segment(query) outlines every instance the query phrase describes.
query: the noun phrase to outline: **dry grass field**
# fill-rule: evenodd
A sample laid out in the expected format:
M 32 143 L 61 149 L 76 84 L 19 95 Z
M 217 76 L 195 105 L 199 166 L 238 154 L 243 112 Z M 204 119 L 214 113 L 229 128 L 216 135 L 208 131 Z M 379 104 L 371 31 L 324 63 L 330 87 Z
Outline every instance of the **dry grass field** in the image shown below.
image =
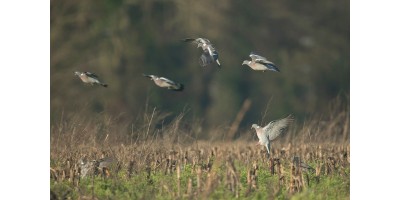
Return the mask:
M 255 145 L 258 140 L 254 130 L 239 129 L 234 139 L 225 134 L 231 127 L 222 127 L 208 132 L 208 138 L 198 137 L 203 134 L 200 124 L 182 114 L 175 117 L 167 123 L 162 122 L 166 115 L 154 108 L 142 115 L 137 122 L 124 124 L 116 119 L 102 115 L 91 118 L 81 118 L 76 114 L 61 114 L 51 128 L 51 137 L 50 174 L 51 186 L 50 190 L 52 199 L 350 199 L 350 133 L 349 128 L 350 118 L 348 109 L 339 109 L 339 105 L 332 105 L 330 112 L 324 115 L 315 115 L 301 123 L 297 121 L 290 128 L 288 133 L 272 143 L 272 156 L 267 159 L 266 148 Z

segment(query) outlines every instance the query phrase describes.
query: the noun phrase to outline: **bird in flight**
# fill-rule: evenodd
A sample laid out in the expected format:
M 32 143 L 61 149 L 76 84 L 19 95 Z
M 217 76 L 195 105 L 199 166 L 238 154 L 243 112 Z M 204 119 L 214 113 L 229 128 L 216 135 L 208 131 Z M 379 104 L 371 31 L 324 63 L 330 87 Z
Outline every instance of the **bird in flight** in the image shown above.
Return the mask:
M 250 53 L 251 61 L 245 60 L 243 61 L 242 65 L 246 64 L 247 65 L 254 70 L 257 70 L 265 72 L 266 70 L 277 71 L 275 72 L 280 72 L 279 68 L 273 63 L 270 61 L 269 61 L 264 57 L 257 55 L 253 53 Z
M 259 139 L 258 144 L 258 145 L 262 145 L 266 146 L 267 150 L 267 151 L 268 158 L 271 152 L 271 141 L 275 140 L 277 137 L 287 132 L 289 126 L 294 120 L 294 118 L 291 114 L 287 117 L 282 119 L 272 121 L 267 125 L 264 127 L 262 127 L 256 124 L 253 124 L 251 128 L 253 129 L 254 128 L 256 132 Z
M 154 75 L 149 75 L 143 74 L 143 76 L 148 77 L 152 80 L 153 80 L 156 85 L 160 87 L 166 88 L 170 90 L 178 91 L 182 91 L 184 89 L 184 85 L 179 83 L 177 83 L 169 79 L 163 77 L 159 77 Z
M 182 40 L 185 42 L 191 42 L 197 44 L 197 48 L 201 47 L 203 51 L 203 52 L 199 59 L 199 64 L 204 67 L 211 64 L 211 63 L 216 62 L 219 68 L 221 68 L 221 65 L 218 59 L 218 53 L 209 40 L 205 38 L 196 38 L 198 39 L 191 38 L 187 38 Z
M 104 87 L 106 87 L 109 85 L 101 82 L 96 74 L 89 72 L 79 72 L 77 71 L 73 73 L 78 76 L 84 83 L 89 83 L 87 84 L 96 85 L 94 84 L 100 85 Z

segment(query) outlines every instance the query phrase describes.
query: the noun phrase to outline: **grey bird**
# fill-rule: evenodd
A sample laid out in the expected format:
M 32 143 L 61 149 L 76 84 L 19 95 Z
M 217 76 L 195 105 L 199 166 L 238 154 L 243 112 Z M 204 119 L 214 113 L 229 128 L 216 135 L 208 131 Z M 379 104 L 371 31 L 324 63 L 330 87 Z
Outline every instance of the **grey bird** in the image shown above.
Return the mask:
M 271 121 L 267 126 L 263 127 L 260 126 L 256 124 L 253 124 L 251 128 L 256 130 L 257 135 L 259 139 L 258 144 L 258 145 L 262 145 L 266 146 L 268 158 L 271 152 L 271 141 L 275 140 L 277 137 L 287 132 L 289 126 L 294 120 L 294 118 L 291 114 L 287 117 L 282 119 Z
M 264 57 L 257 55 L 252 52 L 249 56 L 250 56 L 252 60 L 251 61 L 245 60 L 243 61 L 242 65 L 246 64 L 247 65 L 254 70 L 257 70 L 265 72 L 266 70 L 277 71 L 275 72 L 280 72 L 279 68 L 273 63 L 270 61 L 269 61 Z
M 89 72 L 79 72 L 77 71 L 73 73 L 78 76 L 84 83 L 89 83 L 87 84 L 96 85 L 94 84 L 100 85 L 104 87 L 106 87 L 109 85 L 101 82 L 96 74 Z
M 295 155 L 292 159 L 293 164 L 297 167 L 300 167 L 301 170 L 305 172 L 306 172 L 310 171 L 315 172 L 315 169 L 313 168 L 309 165 L 301 160 L 300 157 L 296 156 Z
M 222 68 L 221 67 L 221 65 L 218 59 L 218 53 L 209 40 L 205 38 L 196 38 L 198 39 L 191 38 L 187 38 L 182 40 L 185 42 L 191 42 L 197 44 L 197 48 L 201 47 L 203 51 L 202 55 L 201 55 L 199 60 L 199 64 L 204 67 L 208 65 L 209 65 L 215 61 L 218 65 L 218 67 Z
M 87 157 L 82 157 L 78 162 L 78 163 L 80 167 L 80 174 L 82 178 L 83 178 L 92 174 L 94 174 L 94 173 L 96 166 L 96 160 L 89 161 L 88 162 Z
M 169 79 L 163 77 L 159 77 L 154 75 L 149 75 L 143 74 L 143 76 L 148 77 L 152 80 L 153 80 L 156 85 L 160 87 L 166 88 L 170 90 L 178 91 L 182 91 L 184 89 L 184 85 L 180 83 L 177 83 Z
M 96 175 L 101 171 L 103 172 L 105 169 L 109 169 L 110 168 L 112 164 L 116 163 L 116 159 L 112 157 L 101 158 L 101 159 L 96 160 L 88 161 L 87 157 L 82 157 L 84 158 L 79 159 L 78 164 L 79 162 L 81 177 L 85 177 L 93 174 Z
M 109 168 L 112 164 L 116 162 L 116 159 L 113 157 L 107 157 L 97 160 L 98 164 L 98 168 L 102 169 L 105 168 Z

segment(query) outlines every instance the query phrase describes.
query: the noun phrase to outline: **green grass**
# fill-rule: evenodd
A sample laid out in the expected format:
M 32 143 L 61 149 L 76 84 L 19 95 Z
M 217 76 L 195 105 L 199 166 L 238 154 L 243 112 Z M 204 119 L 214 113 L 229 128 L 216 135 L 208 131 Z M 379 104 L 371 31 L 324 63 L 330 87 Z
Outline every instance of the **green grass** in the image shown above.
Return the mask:
M 210 172 L 202 171 L 201 176 L 201 190 L 198 194 L 197 176 L 196 169 L 202 165 L 193 166 L 191 163 L 181 167 L 180 182 L 180 194 L 178 194 L 178 186 L 177 171 L 175 170 L 170 174 L 165 174 L 164 168 L 152 169 L 149 179 L 146 171 L 142 170 L 128 178 L 127 171 L 123 169 L 107 178 L 99 176 L 81 178 L 78 185 L 74 184 L 67 180 L 56 181 L 52 178 L 50 190 L 60 198 L 67 197 L 73 199 L 94 197 L 98 199 L 188 199 L 194 197 L 212 199 L 235 199 L 235 193 L 231 191 L 226 183 L 228 167 L 225 161 L 214 162 Z M 284 175 L 285 181 L 283 186 L 279 188 L 279 178 L 277 174 L 272 175 L 269 170 L 268 163 L 258 162 L 259 168 L 257 172 L 257 188 L 248 194 L 247 190 L 248 186 L 247 181 L 247 171 L 251 166 L 240 161 L 235 159 L 234 163 L 239 182 L 237 187 L 239 190 L 238 194 L 240 199 L 264 199 L 268 198 L 279 199 L 349 199 L 350 187 L 349 165 L 344 170 L 348 175 L 339 173 L 339 168 L 330 175 L 322 174 L 318 182 L 314 173 L 308 173 L 310 180 L 310 185 L 303 188 L 302 191 L 291 194 L 289 188 L 290 174 L 289 165 L 283 166 L 285 169 Z M 212 179 L 213 187 L 207 188 L 207 174 L 213 174 Z M 189 177 L 192 181 L 192 194 L 187 194 L 188 183 Z M 312 162 L 311 166 L 316 166 Z M 304 172 L 303 177 L 307 176 Z

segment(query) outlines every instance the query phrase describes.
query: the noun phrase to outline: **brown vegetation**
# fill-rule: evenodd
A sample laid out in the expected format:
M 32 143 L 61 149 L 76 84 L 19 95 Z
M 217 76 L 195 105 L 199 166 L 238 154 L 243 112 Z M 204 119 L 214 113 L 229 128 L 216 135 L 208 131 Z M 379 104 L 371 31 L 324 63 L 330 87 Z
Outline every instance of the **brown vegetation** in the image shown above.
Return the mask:
M 120 179 L 128 181 L 135 177 L 145 173 L 148 184 L 160 184 L 162 192 L 173 198 L 183 197 L 188 198 L 196 197 L 205 198 L 210 197 L 217 188 L 223 187 L 232 194 L 232 197 L 248 196 L 261 190 L 266 191 L 271 197 L 286 190 L 288 196 L 302 191 L 306 187 L 310 187 L 310 182 L 317 184 L 322 176 L 341 176 L 349 178 L 350 151 L 349 140 L 349 111 L 337 111 L 333 109 L 327 121 L 320 120 L 325 116 L 305 121 L 302 125 L 294 126 L 287 134 L 275 142 L 272 146 L 272 157 L 268 160 L 265 147 L 254 146 L 256 140 L 255 133 L 246 130 L 240 139 L 224 141 L 219 139 L 211 141 L 194 139 L 195 133 L 191 130 L 199 127 L 188 127 L 183 113 L 166 125 L 156 126 L 165 114 L 154 110 L 144 115 L 144 125 L 128 132 L 107 118 L 101 123 L 95 118 L 76 121 L 75 115 L 70 118 L 64 116 L 58 125 L 52 127 L 51 148 L 51 165 L 50 176 L 56 182 L 69 182 L 78 188 L 82 178 L 97 176 L 107 179 Z M 91 161 L 107 158 L 113 158 L 113 165 L 101 168 L 95 167 L 88 176 L 82 177 L 82 158 Z M 176 177 L 174 185 L 157 182 L 160 175 Z M 265 179 L 265 172 L 278 179 L 275 185 L 269 185 Z M 305 170 L 301 166 L 301 162 L 313 165 L 314 171 Z M 293 161 L 293 157 L 298 157 L 302 161 Z M 260 180 L 260 173 L 264 173 L 263 180 Z M 222 130 L 215 132 L 221 134 Z

